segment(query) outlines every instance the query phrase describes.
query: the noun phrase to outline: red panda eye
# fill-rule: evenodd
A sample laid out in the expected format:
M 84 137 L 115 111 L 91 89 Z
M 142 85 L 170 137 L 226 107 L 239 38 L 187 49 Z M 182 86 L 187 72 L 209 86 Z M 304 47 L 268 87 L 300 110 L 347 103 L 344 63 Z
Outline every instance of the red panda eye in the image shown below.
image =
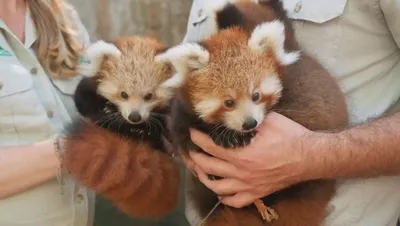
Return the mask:
M 152 93 L 149 93 L 145 95 L 144 99 L 147 100 L 151 100 L 153 96 Z
M 233 108 L 235 106 L 235 102 L 232 100 L 226 100 L 224 103 L 227 108 Z
M 257 102 L 260 98 L 260 94 L 258 93 L 254 93 L 252 96 L 252 100 L 255 102 Z
M 128 99 L 129 96 L 128 95 L 126 92 L 122 91 L 121 94 L 120 94 L 123 99 Z

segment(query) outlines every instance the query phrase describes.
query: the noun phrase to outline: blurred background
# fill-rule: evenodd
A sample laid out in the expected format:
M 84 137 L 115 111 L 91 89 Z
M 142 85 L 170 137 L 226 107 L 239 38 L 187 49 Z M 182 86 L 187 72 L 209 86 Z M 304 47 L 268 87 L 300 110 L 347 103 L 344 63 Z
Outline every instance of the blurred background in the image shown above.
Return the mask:
M 181 42 L 186 32 L 187 21 L 192 3 L 192 0 L 68 0 L 75 8 L 78 13 L 90 36 L 92 41 L 103 39 L 109 40 L 120 36 L 135 35 L 150 35 L 160 40 L 169 45 L 174 45 Z M 132 219 L 121 213 L 109 202 L 100 197 L 96 197 L 95 221 L 93 226 L 189 226 L 184 216 L 183 195 L 182 193 L 180 203 L 175 211 L 161 220 L 155 221 L 140 219 Z M 182 169 L 182 177 L 185 175 Z
M 172 45 L 179 43 L 183 38 L 186 32 L 186 27 L 192 0 L 69 0 L 75 7 L 87 29 L 92 40 L 114 38 L 119 36 L 132 35 L 150 35 L 158 38 L 167 44 Z

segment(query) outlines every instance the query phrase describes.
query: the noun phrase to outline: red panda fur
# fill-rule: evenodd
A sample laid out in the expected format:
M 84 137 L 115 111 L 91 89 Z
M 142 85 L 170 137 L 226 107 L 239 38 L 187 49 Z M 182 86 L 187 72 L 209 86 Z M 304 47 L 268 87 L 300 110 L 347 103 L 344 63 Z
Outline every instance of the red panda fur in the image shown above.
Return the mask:
M 313 131 L 319 130 L 326 131 L 340 130 L 346 128 L 349 124 L 348 112 L 345 97 L 334 77 L 315 60 L 302 51 L 299 61 L 287 66 L 279 66 L 274 63 L 276 59 L 270 54 L 266 54 L 256 62 L 241 48 L 257 25 L 275 20 L 283 21 L 285 28 L 285 40 L 284 47 L 286 51 L 295 51 L 300 49 L 291 26 L 291 22 L 287 17 L 279 0 L 271 0 L 265 3 L 256 4 L 249 1 L 241 1 L 229 5 L 234 7 L 239 15 L 225 14 L 226 18 L 220 18 L 224 9 L 215 13 L 218 14 L 216 23 L 220 29 L 216 34 L 198 43 L 210 53 L 207 67 L 188 72 L 186 84 L 181 90 L 177 103 L 172 110 L 172 137 L 175 147 L 185 155 L 190 151 L 199 149 L 190 140 L 188 134 L 188 128 L 200 123 L 192 107 L 202 95 L 212 94 L 218 97 L 218 90 L 227 89 L 241 83 L 250 83 L 245 73 L 250 66 L 254 72 L 254 67 L 264 70 L 273 70 L 279 73 L 283 89 L 277 104 L 270 109 L 287 117 Z M 328 212 L 328 205 L 335 193 L 335 180 L 330 181 L 315 181 L 305 182 L 277 192 L 279 201 L 270 205 L 278 214 L 280 218 L 269 223 L 264 222 L 254 206 L 238 209 L 222 207 L 213 212 L 204 225 L 209 226 L 253 225 L 290 226 L 322 226 Z M 217 196 L 192 175 L 188 174 L 188 187 L 193 187 L 187 198 L 194 203 L 194 211 L 204 218 L 208 214 L 218 201 Z M 235 61 L 235 68 L 240 71 L 240 76 L 236 75 L 234 80 L 226 71 L 232 65 L 230 53 L 236 55 L 244 54 L 242 60 Z M 212 123 L 218 120 L 219 109 L 213 117 L 209 118 L 207 123 Z M 219 87 L 214 90 L 210 87 Z
M 67 132 L 63 156 L 63 165 L 70 175 L 79 182 L 112 202 L 117 208 L 131 217 L 144 218 L 160 218 L 173 211 L 177 205 L 179 197 L 180 175 L 178 165 L 168 154 L 154 149 L 149 141 L 129 139 L 102 127 L 91 120 L 89 113 L 85 118 L 90 120 L 83 121 L 75 120 Z M 133 86 L 138 82 L 148 81 L 147 83 L 156 86 L 170 77 L 172 73 L 168 67 L 154 62 L 154 56 L 163 49 L 163 45 L 153 39 L 133 37 L 118 39 L 114 44 L 119 48 L 123 55 L 120 59 L 114 57 L 106 56 L 102 60 L 99 71 L 90 80 L 89 88 L 94 87 L 103 81 L 111 78 L 116 79 L 121 79 L 120 82 L 126 86 Z M 96 102 L 89 99 L 88 95 L 82 95 L 74 100 L 82 100 L 81 109 L 97 109 Z M 160 102 L 160 107 L 168 107 L 168 100 Z M 118 90 L 113 98 L 121 98 Z M 144 68 L 153 73 L 143 73 Z M 142 73 L 136 73 L 137 71 L 142 69 Z M 154 96 L 154 98 L 167 98 Z
M 78 132 L 68 137 L 64 147 L 66 151 L 63 156 L 63 163 L 66 170 L 77 180 L 85 186 L 93 190 L 97 193 L 112 201 L 119 209 L 131 217 L 150 218 L 160 218 L 174 209 L 177 204 L 179 196 L 179 170 L 176 164 L 172 158 L 165 154 L 152 150 L 148 144 L 121 139 L 119 136 L 96 126 L 87 121 Z

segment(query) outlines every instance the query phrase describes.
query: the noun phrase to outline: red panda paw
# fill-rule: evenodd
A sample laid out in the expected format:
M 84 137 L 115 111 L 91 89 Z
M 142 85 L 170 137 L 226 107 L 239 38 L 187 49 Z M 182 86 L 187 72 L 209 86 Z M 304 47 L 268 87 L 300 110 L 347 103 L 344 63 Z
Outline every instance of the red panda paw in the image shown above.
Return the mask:
M 206 221 L 204 225 L 207 226 L 240 226 L 244 225 L 259 226 L 264 226 L 269 224 L 265 224 L 260 215 L 255 211 L 251 209 L 238 209 L 227 207 L 223 207 L 225 208 L 218 211 L 218 212 L 210 216 Z

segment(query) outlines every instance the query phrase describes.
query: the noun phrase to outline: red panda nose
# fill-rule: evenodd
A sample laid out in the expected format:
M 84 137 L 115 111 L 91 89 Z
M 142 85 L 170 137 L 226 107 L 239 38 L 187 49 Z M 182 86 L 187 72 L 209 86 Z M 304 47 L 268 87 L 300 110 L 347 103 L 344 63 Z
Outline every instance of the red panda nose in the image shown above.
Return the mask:
M 257 125 L 257 121 L 253 118 L 249 118 L 243 123 L 242 128 L 245 130 L 249 130 L 254 129 Z
M 142 119 L 141 115 L 137 112 L 132 112 L 129 116 L 128 118 L 131 122 L 136 123 L 141 121 Z

